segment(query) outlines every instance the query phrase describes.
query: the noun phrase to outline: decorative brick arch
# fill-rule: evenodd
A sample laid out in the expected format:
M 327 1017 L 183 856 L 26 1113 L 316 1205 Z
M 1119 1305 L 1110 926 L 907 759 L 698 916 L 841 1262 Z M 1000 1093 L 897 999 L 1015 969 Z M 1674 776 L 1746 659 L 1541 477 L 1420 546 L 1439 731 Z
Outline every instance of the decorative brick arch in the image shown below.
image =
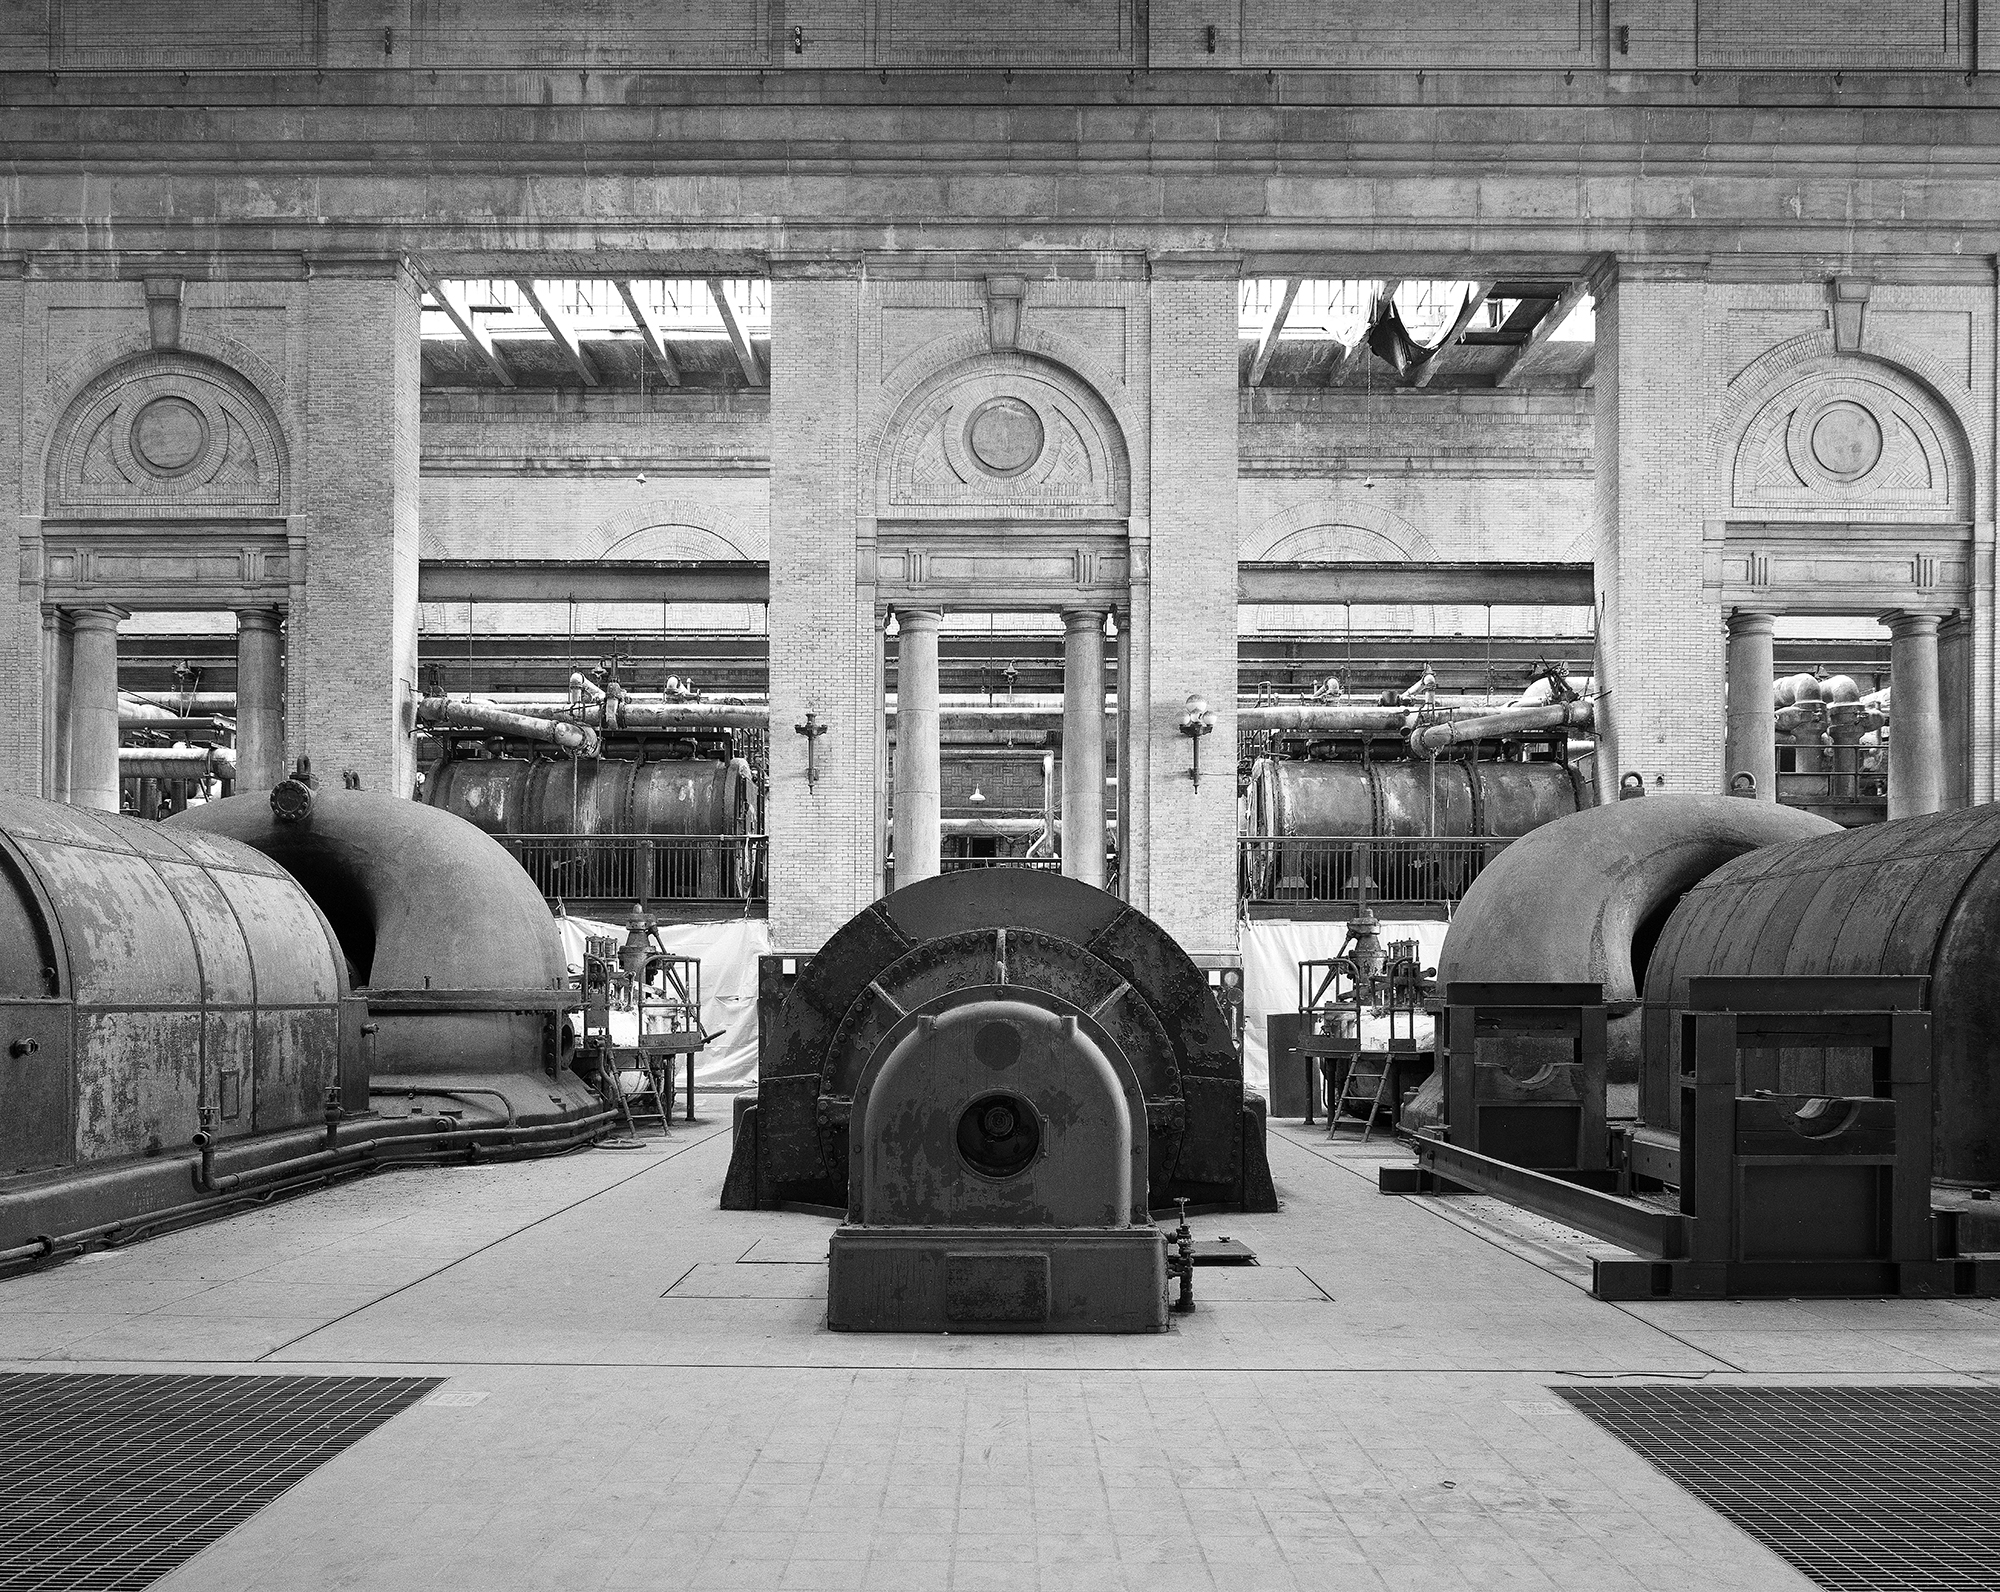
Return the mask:
M 1299 562 L 1421 563 L 1440 560 L 1439 549 L 1417 526 L 1385 506 L 1355 501 L 1344 495 L 1337 499 L 1317 497 L 1289 506 L 1266 519 L 1243 545 L 1242 557 L 1254 561 Z M 1350 618 L 1345 609 L 1300 605 L 1262 608 L 1243 623 L 1263 631 L 1323 631 L 1346 628 Z M 1454 606 L 1366 605 L 1357 617 L 1362 628 L 1416 631 L 1419 613 L 1430 614 L 1432 630 L 1447 631 L 1461 627 L 1461 611 Z
M 598 522 L 582 539 L 587 557 L 605 559 L 688 560 L 738 561 L 764 559 L 768 548 L 768 526 L 757 526 L 748 514 L 702 514 L 701 521 L 674 519 L 671 509 L 643 508 L 629 509 Z
M 1124 520 L 1131 514 L 1132 475 L 1124 429 L 1099 391 L 1069 368 L 1037 353 L 980 351 L 942 364 L 897 400 L 881 432 L 870 512 L 880 520 L 921 520 L 989 518 Z
M 119 360 L 84 383 L 63 408 L 52 429 L 43 462 L 44 515 L 52 518 L 145 519 L 280 519 L 290 512 L 292 493 L 290 452 L 277 412 L 255 384 L 222 360 L 184 349 L 141 351 Z
M 1975 518 L 1970 426 L 1959 404 L 1964 390 L 1924 351 L 1877 337 L 1864 352 L 1836 352 L 1829 332 L 1816 332 L 1789 340 L 1754 361 L 1729 386 L 1729 402 L 1717 428 L 1715 459 L 1726 501 L 1733 513 L 1858 516 L 1881 520 L 1958 522 Z

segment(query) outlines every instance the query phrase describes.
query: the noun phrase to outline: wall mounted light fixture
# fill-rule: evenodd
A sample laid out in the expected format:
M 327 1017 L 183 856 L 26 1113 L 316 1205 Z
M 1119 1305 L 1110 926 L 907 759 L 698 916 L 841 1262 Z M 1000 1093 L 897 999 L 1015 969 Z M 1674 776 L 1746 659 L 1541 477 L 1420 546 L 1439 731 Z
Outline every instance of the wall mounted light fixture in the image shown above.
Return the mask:
M 818 720 L 817 713 L 808 711 L 805 722 L 795 725 L 795 732 L 807 738 L 808 766 L 806 775 L 809 791 L 816 786 L 818 775 L 816 759 L 817 741 L 828 732 L 830 726 Z
M 1191 694 L 1187 699 L 1185 712 L 1179 724 L 1179 733 L 1190 739 L 1192 754 L 1190 777 L 1194 786 L 1198 791 L 1200 774 L 1200 748 L 1203 738 L 1214 731 L 1213 717 L 1205 698 L 1199 694 Z

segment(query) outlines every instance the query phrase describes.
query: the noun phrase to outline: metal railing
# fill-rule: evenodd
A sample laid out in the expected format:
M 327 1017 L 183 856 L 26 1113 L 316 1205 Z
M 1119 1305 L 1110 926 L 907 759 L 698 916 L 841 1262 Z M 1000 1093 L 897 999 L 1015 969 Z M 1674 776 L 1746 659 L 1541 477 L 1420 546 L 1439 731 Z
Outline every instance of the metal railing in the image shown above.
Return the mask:
M 518 860 L 546 898 L 651 900 L 762 908 L 766 898 L 766 837 L 762 835 L 540 835 L 495 836 Z
M 941 859 L 941 872 L 948 873 L 978 869 L 1001 867 L 1023 868 L 1059 872 L 1061 867 L 1061 858 L 1052 856 L 1030 857 L 1004 857 L 946 856 Z
M 1333 902 L 1362 899 L 1437 905 L 1455 904 L 1489 861 L 1511 842 L 1503 837 L 1430 838 L 1426 837 L 1242 837 L 1239 842 L 1239 889 L 1245 904 Z

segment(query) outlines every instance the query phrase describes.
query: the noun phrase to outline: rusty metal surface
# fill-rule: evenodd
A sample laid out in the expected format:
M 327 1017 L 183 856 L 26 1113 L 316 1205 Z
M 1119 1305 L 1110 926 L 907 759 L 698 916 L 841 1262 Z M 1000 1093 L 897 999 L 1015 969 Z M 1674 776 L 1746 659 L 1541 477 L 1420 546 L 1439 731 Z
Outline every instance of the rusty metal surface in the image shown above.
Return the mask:
M 2000 1069 L 1994 1062 L 1993 1036 L 2000 1028 L 2000 806 L 1989 805 L 1822 835 L 1738 858 L 1690 889 L 1662 932 L 1647 982 L 1647 1120 L 1663 1126 L 1675 1121 L 1677 1063 L 1671 1010 L 1687 1004 L 1689 979 L 1717 975 L 1928 976 L 1931 980 L 1933 1082 L 1936 1102 L 1936 1171 L 1948 1180 L 2000 1181 Z
M 1588 806 L 1588 793 L 1578 772 L 1557 763 L 1468 763 L 1428 760 L 1362 761 L 1305 761 L 1265 757 L 1253 764 L 1250 834 L 1254 837 L 1460 837 L 1476 835 L 1518 836 Z
M 1050 1009 L 1088 1020 L 1136 1080 L 1143 1102 L 1145 1180 L 1157 1205 L 1179 1191 L 1206 1203 L 1242 1201 L 1254 1208 L 1275 1208 L 1261 1158 L 1253 1178 L 1243 1148 L 1246 1114 L 1240 1058 L 1205 974 L 1160 927 L 1104 891 L 1041 871 L 994 869 L 928 879 L 871 905 L 842 927 L 768 1006 L 757 1129 L 738 1140 L 744 1168 L 756 1165 L 756 1198 L 766 1204 L 828 1197 L 822 1182 L 832 1172 L 839 1203 L 848 1203 L 847 1169 L 853 1141 L 849 1109 L 862 1075 L 906 1015 L 970 988 L 1002 983 Z M 798 1080 L 814 1073 L 820 1084 L 810 1117 L 798 1095 Z M 739 1200 L 749 1181 L 746 1171 L 729 1185 Z
M 297 883 L 253 848 L 197 832 L 169 834 L 156 825 L 22 797 L 0 796 L 0 1046 L 12 1050 L 8 1123 L 0 1135 L 0 1172 L 53 1168 L 186 1146 L 210 1106 L 217 1138 L 241 1137 L 318 1121 L 327 1089 L 341 1081 L 339 1002 L 348 990 L 332 930 Z
M 685 759 L 641 762 L 612 758 L 578 760 L 566 757 L 534 760 L 515 758 L 450 759 L 436 766 L 425 781 L 424 802 L 461 817 L 490 834 L 741 834 L 758 830 L 757 790 L 744 762 Z
M 1555 821 L 1515 840 L 1474 880 L 1455 913 L 1438 962 L 1438 981 L 1574 981 L 1598 983 L 1612 1012 L 1609 1065 L 1614 1082 L 1638 1077 L 1641 1032 L 1634 1012 L 1651 944 L 1676 901 L 1694 884 L 1744 852 L 1812 836 L 1839 833 L 1830 821 L 1770 803 L 1720 797 L 1661 795 L 1594 808 Z
M 855 1095 L 850 1174 L 861 1182 L 860 1221 L 871 1226 L 1113 1227 L 1147 1224 L 1143 1106 L 1136 1080 L 1115 1049 L 1032 992 L 996 985 L 959 990 L 904 1019 L 879 1050 Z M 990 1164 L 980 1159 L 976 1141 L 989 1114 L 1006 1117 L 991 1141 L 1004 1147 Z
M 467 1122 L 500 1112 L 525 1125 L 590 1114 L 597 1097 L 562 1064 L 549 1040 L 557 1014 L 528 1007 L 508 992 L 557 992 L 568 986 L 560 935 L 535 884 L 497 841 L 460 817 L 418 802 L 368 792 L 316 789 L 302 821 L 281 821 L 265 794 L 239 796 L 183 812 L 158 828 L 180 833 L 229 836 L 270 857 L 302 885 L 331 924 L 351 970 L 355 989 L 382 998 L 370 1006 L 379 1031 L 372 1039 L 372 1080 L 384 1087 L 429 1086 L 497 1091 L 505 1106 L 483 1094 L 466 1101 Z M 397 997 L 430 991 L 435 1005 L 454 1004 L 469 1009 L 405 1011 Z M 471 991 L 491 992 L 490 1000 L 443 1002 L 444 995 Z

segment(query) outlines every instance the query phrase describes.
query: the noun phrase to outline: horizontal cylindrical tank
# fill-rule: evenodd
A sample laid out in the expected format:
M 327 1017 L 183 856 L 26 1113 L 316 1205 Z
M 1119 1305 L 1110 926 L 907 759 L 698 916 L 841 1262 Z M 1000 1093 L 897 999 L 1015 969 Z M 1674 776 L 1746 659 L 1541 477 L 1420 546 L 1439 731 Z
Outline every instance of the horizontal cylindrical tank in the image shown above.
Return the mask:
M 1454 914 L 1437 966 L 1440 986 L 1456 981 L 1596 982 L 1613 1011 L 1609 1037 L 1611 1077 L 1627 1084 L 1638 1076 L 1642 1034 L 1636 1008 L 1660 929 L 1684 893 L 1743 852 L 1839 830 L 1827 819 L 1775 804 L 1714 796 L 1659 795 L 1599 807 L 1553 822 L 1507 847 L 1470 886 Z
M 1589 804 L 1589 786 L 1581 771 L 1556 763 L 1470 763 L 1424 760 L 1386 762 L 1310 761 L 1264 758 L 1252 765 L 1249 834 L 1265 838 L 1333 836 L 1519 836 Z
M 526 759 L 505 757 L 446 760 L 431 770 L 425 783 L 424 802 L 461 817 L 489 834 L 737 835 L 758 832 L 761 814 L 756 781 L 745 760 Z
M 1985 1185 L 2000 1181 L 2000 1065 L 1993 1046 L 2000 1020 L 2000 807 L 1992 804 L 1821 835 L 1745 856 L 1715 871 L 1688 892 L 1664 927 L 1646 980 L 1646 1117 L 1662 1127 L 1678 1119 L 1676 1010 L 1686 1005 L 1689 978 L 1707 975 L 1916 975 L 1930 978 L 1936 1172 L 1942 1178 Z M 1843 1092 L 1817 1085 L 1802 1092 Z
M 297 881 L 252 848 L 222 837 L 16 796 L 0 796 L 0 1043 L 9 1067 L 7 1109 L 0 1113 L 0 1172 L 27 1172 L 186 1149 L 209 1108 L 215 1138 L 240 1137 L 320 1122 L 328 1088 L 344 1085 L 348 1104 L 363 1105 L 359 1007 L 351 1005 L 343 1037 L 344 966 L 332 928 Z
M 316 790 L 289 779 L 266 795 L 237 796 L 177 815 L 159 827 L 174 836 L 190 831 L 227 835 L 265 854 L 297 879 L 327 916 L 377 1029 L 370 1046 L 370 1080 L 375 1091 L 419 1089 L 462 1099 L 468 1125 L 501 1117 L 510 1125 L 539 1125 L 594 1114 L 598 1101 L 569 1070 L 562 1012 L 572 1006 L 560 934 L 536 885 L 499 843 L 462 819 L 424 804 L 363 791 Z

